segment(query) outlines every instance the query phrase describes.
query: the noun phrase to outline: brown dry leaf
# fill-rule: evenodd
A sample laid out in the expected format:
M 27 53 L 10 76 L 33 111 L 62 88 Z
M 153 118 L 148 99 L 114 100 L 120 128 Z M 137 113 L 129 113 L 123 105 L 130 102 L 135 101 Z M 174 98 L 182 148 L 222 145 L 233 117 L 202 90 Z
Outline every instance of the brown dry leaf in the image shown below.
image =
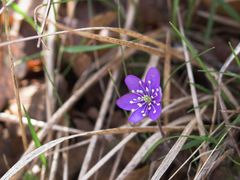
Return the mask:
M 237 11 L 240 12 L 240 1 L 238 0 L 224 0 L 225 2 Z M 212 0 L 203 0 L 204 4 L 209 8 L 211 7 Z M 218 8 L 219 13 L 221 13 L 226 14 L 226 13 L 223 8 Z
M 30 105 L 28 111 L 31 118 L 34 118 L 40 120 L 44 120 L 46 119 L 46 115 L 45 100 L 45 95 L 46 91 L 45 84 L 38 84 L 37 87 L 37 91 L 32 95 Z
M 73 112 L 72 110 L 71 117 L 72 121 L 74 125 L 75 125 L 77 129 L 80 129 L 85 131 L 89 131 L 93 130 L 93 125 L 85 115 L 75 110 Z
M 0 99 L 0 112 L 6 106 L 9 99 L 14 97 L 13 85 L 12 84 L 10 72 L 8 68 L 5 64 L 1 55 L 1 52 L 0 55 L 0 90 L 1 94 Z
M 92 59 L 89 55 L 84 53 L 85 54 L 79 54 L 76 60 L 74 60 L 73 65 L 73 70 L 75 74 L 79 77 L 80 77 L 83 72 L 90 67 L 91 63 L 92 63 Z
M 140 144 L 135 141 L 130 141 L 125 147 L 125 152 L 122 158 L 122 162 L 124 166 L 130 162 L 128 161 L 132 159 L 132 158 L 141 146 L 141 144 Z
M 13 124 L 9 124 L 9 127 L 7 124 L 7 128 L 3 129 L 0 130 L 0 155 L 1 153 L 0 160 L 0 176 L 1 176 L 7 171 L 9 167 L 6 167 L 9 165 L 10 167 L 16 163 L 19 159 L 23 151 L 21 137 L 20 137 L 16 134 L 17 128 L 18 127 L 11 125 Z M 6 160 L 5 162 L 4 157 L 4 155 Z M 6 163 L 7 161 L 7 165 Z
M 76 175 L 77 174 L 78 174 L 81 163 L 82 164 L 84 156 L 82 156 L 86 153 L 87 147 L 88 146 L 84 146 L 76 148 L 75 148 L 70 151 L 69 152 L 69 158 L 68 162 L 71 168 L 69 168 L 69 179 L 74 179 Z
M 90 25 L 93 26 L 107 26 L 111 24 L 115 19 L 116 21 L 116 13 L 112 11 L 107 12 L 102 14 L 97 15 L 90 20 Z
M 93 106 L 89 108 L 86 113 L 89 118 L 93 119 L 97 119 L 99 114 L 99 112 L 97 108 Z
M 139 6 L 137 20 L 139 21 L 146 26 L 149 26 L 149 28 L 161 25 L 169 21 L 168 10 L 167 5 L 167 1 L 163 0 L 141 0 L 139 2 Z
M 41 84 L 31 83 L 31 85 L 24 87 L 23 87 L 19 89 L 19 93 L 21 98 L 21 102 L 27 110 L 29 110 L 31 106 L 31 113 L 29 112 L 31 116 L 31 117 L 36 118 L 43 119 L 43 116 L 36 115 L 39 113 L 44 111 L 44 91 L 41 87 L 40 85 Z M 9 110 L 12 114 L 17 115 L 18 115 L 18 113 L 17 104 L 15 99 L 12 99 L 10 103 Z M 35 94 L 39 94 L 40 92 L 40 96 Z M 39 106 L 42 105 L 42 106 L 40 109 Z M 22 112 L 23 114 L 25 113 L 23 112 Z
M 23 42 L 17 44 L 13 44 L 9 47 L 11 47 L 11 49 L 13 56 L 13 60 L 17 60 L 27 55 L 26 54 L 24 51 L 24 50 L 26 47 L 26 42 L 23 41 Z M 27 67 L 26 63 L 21 63 L 16 65 L 15 66 L 15 74 L 18 79 L 22 79 L 26 76 L 27 72 Z M 20 37 L 11 37 L 12 40 L 13 38 L 13 40 L 18 38 Z
M 114 111 L 114 112 L 111 119 L 110 126 L 110 127 L 114 128 L 112 127 L 119 127 L 123 125 L 127 122 L 127 117 L 123 115 L 124 114 L 120 111 Z

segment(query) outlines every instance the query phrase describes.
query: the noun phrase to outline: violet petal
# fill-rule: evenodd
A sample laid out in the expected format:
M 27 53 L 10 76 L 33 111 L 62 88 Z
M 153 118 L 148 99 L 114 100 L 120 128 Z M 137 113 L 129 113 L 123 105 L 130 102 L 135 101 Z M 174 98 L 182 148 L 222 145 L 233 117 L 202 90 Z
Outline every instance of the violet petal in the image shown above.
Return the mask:
M 161 102 L 162 96 L 160 92 L 156 97 L 153 98 L 153 100 L 157 102 Z
M 148 82 L 152 83 L 150 85 L 151 88 L 155 88 L 154 89 L 159 87 L 160 85 L 160 75 L 158 70 L 156 70 L 158 69 L 153 67 L 149 69 L 146 76 L 145 81 L 146 84 L 150 83 Z
M 128 75 L 125 79 L 125 83 L 127 86 L 129 90 L 141 90 L 142 89 L 139 83 L 139 81 L 143 81 L 141 80 L 137 77 L 133 75 Z
M 130 94 L 126 94 L 121 97 L 118 100 L 117 98 L 116 104 L 121 108 L 125 110 L 130 110 L 137 109 L 138 107 L 137 103 L 135 101 L 139 96 L 135 94 L 129 93 Z
M 142 119 L 146 117 L 147 116 L 142 116 L 144 115 L 140 112 L 145 109 L 146 103 L 145 105 L 139 108 L 130 115 L 128 120 L 132 123 L 136 124 L 137 123 L 142 120 Z
M 157 117 L 158 119 L 160 115 L 162 110 L 161 103 L 159 106 L 155 105 L 152 105 L 152 107 L 148 114 L 149 118 L 152 120 L 157 120 Z

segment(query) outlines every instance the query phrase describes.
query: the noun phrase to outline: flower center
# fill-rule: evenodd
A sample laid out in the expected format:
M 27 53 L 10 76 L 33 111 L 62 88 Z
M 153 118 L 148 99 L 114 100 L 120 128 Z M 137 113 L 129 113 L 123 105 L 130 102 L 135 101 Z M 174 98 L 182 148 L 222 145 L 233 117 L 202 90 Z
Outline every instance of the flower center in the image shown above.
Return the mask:
M 149 95 L 145 95 L 144 94 L 143 99 L 147 104 L 151 103 L 152 100 L 151 97 L 147 96 Z

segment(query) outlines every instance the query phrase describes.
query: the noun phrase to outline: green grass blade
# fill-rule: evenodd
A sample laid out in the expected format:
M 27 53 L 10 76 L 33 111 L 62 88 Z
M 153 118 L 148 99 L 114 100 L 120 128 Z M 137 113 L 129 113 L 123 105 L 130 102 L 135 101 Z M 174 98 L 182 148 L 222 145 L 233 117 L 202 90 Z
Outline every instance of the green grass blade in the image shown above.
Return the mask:
M 12 3 L 10 7 L 16 12 L 22 16 L 23 16 L 24 20 L 31 26 L 35 29 L 36 27 L 35 23 L 32 17 L 28 16 L 18 5 L 19 4 L 13 3 Z
M 212 104 L 213 103 L 210 99 L 209 101 L 201 103 L 201 104 L 198 105 L 200 106 L 190 108 L 187 112 L 187 113 L 191 113 L 192 112 L 196 109 L 200 109 L 204 107 L 204 106 L 208 106 Z
M 163 86 L 163 90 L 164 90 L 167 84 L 176 73 L 178 71 L 184 67 L 185 67 L 186 63 L 182 63 L 182 64 L 175 68 L 171 73 L 169 77 L 166 82 L 165 82 Z M 198 54 L 197 54 L 196 58 L 197 56 L 198 57 L 212 50 L 213 48 L 214 50 L 214 47 L 210 47 L 212 48 L 209 48 Z M 194 57 L 189 61 L 192 61 L 195 57 Z
M 59 106 L 61 106 L 63 103 L 61 98 L 58 93 L 57 89 L 53 81 L 50 76 L 49 72 L 48 72 L 46 67 L 44 63 L 43 65 L 43 69 L 48 79 L 53 87 L 53 92 L 54 96 L 56 99 Z M 65 119 L 68 124 L 69 122 L 69 117 L 67 113 L 64 114 L 64 119 Z
M 41 144 L 36 132 L 35 131 L 33 126 L 31 122 L 31 119 L 29 115 L 24 106 L 23 105 L 23 109 L 28 122 L 28 126 L 33 140 L 35 144 L 35 145 L 37 148 L 41 146 Z M 39 157 L 39 158 L 44 166 L 47 167 L 47 160 L 44 154 L 41 154 Z
M 100 50 L 112 48 L 116 47 L 119 45 L 111 44 L 105 44 L 101 45 L 95 45 L 91 46 L 83 45 L 72 46 L 64 47 L 62 48 L 63 52 L 72 53 L 77 53 L 90 52 Z
M 240 81 L 240 75 L 229 71 L 226 72 L 222 74 L 226 75 L 225 76 L 233 77 L 239 79 Z
M 203 141 L 197 140 L 190 140 L 192 141 L 188 142 L 184 145 L 183 144 L 182 150 L 186 150 L 190 149 L 194 147 L 198 147 Z
M 177 22 L 177 13 L 179 6 L 179 0 L 174 0 L 173 3 L 172 17 L 172 21 L 174 25 L 175 24 L 176 26 Z
M 165 138 L 162 139 L 162 138 L 158 141 L 152 145 L 152 146 L 146 154 L 145 154 L 143 159 L 142 162 L 145 162 L 148 158 L 154 151 L 158 146 L 166 141 L 173 139 L 176 139 L 182 137 L 186 137 L 190 139 L 197 140 L 202 143 L 203 142 L 205 141 L 208 142 L 215 144 L 217 144 L 217 142 L 213 137 L 205 136 L 201 136 L 191 135 L 189 136 L 172 136 Z
M 207 88 L 206 88 L 203 86 L 199 84 L 193 83 L 189 83 L 191 84 L 201 91 L 207 94 L 212 94 L 212 92 Z
M 237 74 L 229 71 L 222 73 L 224 76 L 234 77 L 238 79 L 239 81 L 240 79 L 240 75 Z M 199 72 L 210 73 L 219 73 L 217 71 L 213 70 L 199 70 Z
M 240 162 L 236 161 L 235 159 L 230 156 L 227 157 L 231 160 L 229 161 L 231 161 L 238 166 L 240 166 Z
M 239 67 L 240 65 L 240 59 L 236 53 L 230 42 L 229 41 L 229 45 L 232 52 L 238 65 Z
M 197 0 L 188 0 L 188 8 L 186 18 L 187 18 L 186 23 L 186 27 L 188 30 L 191 25 L 192 19 L 193 14 L 196 1 Z
M 240 115 L 238 115 L 236 119 L 232 122 L 233 125 L 237 125 L 240 124 Z
M 211 74 L 207 72 L 208 68 L 203 62 L 200 57 L 199 57 L 197 52 L 196 50 L 191 44 L 180 32 L 173 23 L 170 22 L 170 24 L 173 29 L 180 39 L 184 41 L 190 52 L 193 58 L 194 56 L 196 61 L 204 71 L 205 69 L 206 71 L 206 76 L 210 82 L 214 85 L 216 84 L 216 80 L 213 78 Z
M 28 171 L 24 174 L 23 179 L 24 180 L 38 180 L 38 177 L 31 172 L 29 171 Z
M 231 6 L 225 1 L 223 0 L 218 0 L 219 3 L 227 13 L 227 14 L 237 21 L 240 22 L 240 14 Z
M 204 36 L 204 42 L 206 45 L 208 41 L 209 43 L 209 41 L 211 34 L 213 26 L 214 21 L 213 18 L 216 13 L 217 5 L 217 0 L 213 0 L 212 2 L 211 0 L 211 5 L 209 18 L 208 19 L 207 26 Z

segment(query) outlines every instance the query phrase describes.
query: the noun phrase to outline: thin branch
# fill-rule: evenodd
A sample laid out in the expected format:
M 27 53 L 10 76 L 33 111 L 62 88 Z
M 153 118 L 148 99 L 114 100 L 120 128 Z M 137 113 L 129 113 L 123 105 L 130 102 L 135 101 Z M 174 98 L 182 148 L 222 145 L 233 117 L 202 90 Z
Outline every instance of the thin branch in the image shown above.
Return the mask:
M 132 133 L 127 136 L 120 142 L 107 154 L 85 174 L 82 178 L 83 178 L 82 180 L 88 179 L 89 178 L 100 168 L 114 155 L 127 143 L 136 135 L 137 135 L 136 133 Z M 185 99 L 186 98 L 182 98 L 177 100 L 171 104 L 167 106 L 162 109 L 162 114 L 166 113 L 169 109 L 171 107 L 177 106 L 181 104 L 182 104 L 183 99 Z M 146 121 L 139 127 L 144 127 L 148 125 L 150 122 L 151 121 Z M 158 130 L 159 132 L 159 129 Z
M 164 65 L 164 73 L 163 71 L 164 77 L 163 75 L 164 81 L 163 80 L 165 88 L 164 91 L 163 96 L 163 100 L 164 106 L 167 106 L 169 104 L 171 91 L 171 81 L 168 81 L 169 77 L 170 79 L 171 65 L 171 56 L 169 52 L 169 49 L 167 48 L 166 51 Z M 167 46 L 166 47 L 169 47 L 170 45 L 170 40 L 171 42 L 170 36 L 170 32 L 168 29 L 166 36 L 166 42 Z M 164 117 L 163 122 L 165 125 L 169 123 L 168 122 L 169 118 L 167 112 L 166 115 Z
M 42 35 L 43 32 L 46 24 L 48 15 L 50 11 L 51 7 L 52 0 L 46 0 L 48 1 L 47 4 L 46 10 L 45 13 L 43 22 L 40 30 L 39 35 Z M 37 45 L 37 47 L 40 47 L 41 37 L 39 37 Z
M 184 51 L 185 60 L 186 62 L 186 66 L 188 74 L 189 81 L 191 92 L 193 103 L 193 105 L 195 113 L 198 126 L 200 134 L 201 135 L 206 135 L 205 130 L 200 113 L 199 106 L 196 89 L 194 85 L 195 83 L 192 68 L 191 64 L 189 63 L 190 59 L 189 53 L 187 49 L 186 43 L 182 40 L 182 43 Z M 183 36 L 185 36 L 184 33 L 183 25 L 182 24 L 182 20 L 179 11 L 178 12 L 178 19 L 179 23 L 180 31 Z
M 33 36 L 28 37 L 0 43 L 0 47 L 6 46 L 7 45 L 24 41 L 27 41 L 40 38 L 54 35 L 58 35 L 67 33 L 71 33 L 82 36 L 83 37 L 97 40 L 102 42 L 106 42 L 120 45 L 129 47 L 147 52 L 151 54 L 160 55 L 158 56 L 163 56 L 165 52 L 164 48 L 166 48 L 164 44 L 150 38 L 144 35 L 131 31 L 125 29 L 108 27 L 95 27 L 85 28 L 73 29 L 65 26 L 58 23 L 56 23 L 56 27 L 63 29 L 68 29 L 67 30 L 55 32 L 55 33 L 46 34 Z M 138 38 L 141 40 L 151 43 L 157 46 L 162 48 L 160 49 L 159 49 L 145 45 L 138 43 L 134 43 L 136 42 L 122 40 L 110 37 L 106 37 L 85 31 L 100 30 L 105 30 L 103 29 L 108 30 L 122 34 L 125 34 L 132 37 Z M 180 60 L 183 60 L 183 55 L 174 49 L 172 47 L 170 50 L 172 56 Z
M 54 125 L 50 128 L 53 130 L 61 132 L 65 132 L 75 134 L 84 132 L 83 131 L 78 129 L 72 128 L 67 127 L 59 125 Z M 18 118 L 17 116 L 5 113 L 0 113 L 0 120 L 1 122 L 12 123 L 17 124 L 18 122 Z M 31 122 L 34 127 L 38 127 L 43 128 L 47 126 L 47 124 L 46 122 L 34 119 L 31 118 Z M 22 117 L 22 121 L 25 126 L 29 125 L 26 117 Z
M 162 138 L 161 134 L 158 132 L 157 132 L 152 135 L 152 136 L 148 138 L 135 154 L 133 158 L 131 160 L 118 176 L 116 179 L 117 180 L 124 180 L 131 171 L 140 163 L 147 152 L 151 149 L 153 144 L 154 144 Z
M 182 148 L 187 139 L 186 135 L 187 136 L 190 135 L 196 123 L 196 118 L 192 120 L 191 120 L 186 127 L 177 141 L 173 146 L 160 165 L 152 177 L 151 180 L 157 180 L 161 179 L 161 178 L 166 171 L 174 160 Z
M 21 129 L 21 134 L 23 145 L 25 150 L 27 150 L 28 142 L 27 143 L 27 138 L 24 126 L 22 120 L 22 113 L 20 97 L 19 92 L 18 86 L 18 82 L 16 76 L 15 77 L 14 62 L 13 57 L 10 45 L 8 45 L 9 60 L 10 66 L 11 75 L 14 89 L 14 93 L 16 98 L 17 103 L 18 115 L 19 124 Z M 5 30 L 8 42 L 10 40 L 9 35 L 9 18 L 7 10 L 4 14 L 5 20 Z
M 111 79 L 110 79 L 108 83 L 107 91 L 106 91 L 101 107 L 98 118 L 97 117 L 96 123 L 94 129 L 95 130 L 100 130 L 102 127 L 104 120 L 104 119 L 109 108 L 110 103 L 109 103 L 111 99 L 113 91 L 114 91 L 114 85 Z M 78 179 L 80 180 L 86 172 L 90 163 L 92 156 L 93 152 L 95 148 L 98 137 L 97 136 L 93 136 L 87 150 L 87 152 L 85 156 L 84 160 L 82 164 L 82 166 Z M 118 74 L 114 73 L 114 80 L 115 82 L 118 76 Z

